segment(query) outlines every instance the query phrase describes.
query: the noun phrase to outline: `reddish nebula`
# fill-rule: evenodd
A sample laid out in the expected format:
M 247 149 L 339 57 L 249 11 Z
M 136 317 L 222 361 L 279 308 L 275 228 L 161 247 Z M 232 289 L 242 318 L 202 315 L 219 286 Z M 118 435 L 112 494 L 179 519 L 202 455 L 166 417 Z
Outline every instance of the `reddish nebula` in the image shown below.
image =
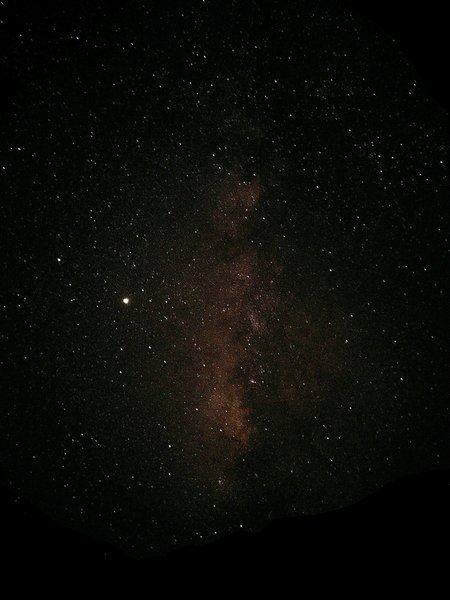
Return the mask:
M 208 288 L 205 292 L 207 299 L 203 318 L 204 326 L 200 334 L 200 345 L 204 350 L 206 377 L 200 377 L 199 392 L 204 401 L 201 424 L 204 429 L 218 432 L 234 444 L 234 452 L 240 452 L 247 448 L 255 432 L 249 409 L 246 404 L 246 396 L 249 377 L 247 365 L 254 360 L 257 347 L 252 322 L 258 321 L 255 304 L 255 289 L 260 288 L 257 255 L 245 238 L 246 224 L 251 212 L 257 205 L 261 192 L 259 180 L 246 183 L 239 182 L 222 193 L 214 210 L 212 220 L 215 227 L 215 237 L 210 246 L 212 253 L 220 255 L 224 244 L 231 239 L 231 245 L 221 260 L 213 262 L 209 273 L 205 273 L 205 283 Z
M 269 279 L 263 269 L 257 252 L 248 237 L 248 224 L 260 201 L 261 187 L 258 177 L 249 182 L 237 181 L 224 185 L 215 202 L 209 217 L 211 229 L 193 258 L 196 266 L 193 274 L 187 270 L 185 278 L 179 282 L 179 295 L 183 298 L 184 315 L 180 321 L 185 325 L 179 333 L 185 355 L 180 379 L 186 401 L 187 424 L 185 434 L 192 468 L 197 468 L 224 492 L 230 485 L 234 462 L 248 451 L 258 433 L 248 400 L 249 388 L 255 390 L 262 382 L 261 353 L 261 340 L 267 333 L 266 314 L 276 303 Z
M 250 236 L 250 224 L 260 206 L 263 191 L 259 179 L 245 182 L 237 181 L 223 185 L 209 217 L 210 233 L 204 236 L 192 259 L 195 263 L 195 270 L 185 269 L 184 277 L 177 278 L 181 328 L 175 336 L 183 354 L 177 375 L 185 416 L 185 455 L 189 468 L 195 470 L 223 492 L 232 485 L 235 464 L 253 448 L 261 433 L 261 420 L 257 417 L 269 405 L 280 413 L 301 412 L 306 398 L 319 395 L 322 383 L 314 387 L 318 370 L 326 370 L 327 354 L 318 341 L 324 325 L 310 318 L 284 298 L 278 282 L 284 268 L 269 253 L 261 254 Z M 334 350 L 329 347 L 329 355 L 333 356 Z

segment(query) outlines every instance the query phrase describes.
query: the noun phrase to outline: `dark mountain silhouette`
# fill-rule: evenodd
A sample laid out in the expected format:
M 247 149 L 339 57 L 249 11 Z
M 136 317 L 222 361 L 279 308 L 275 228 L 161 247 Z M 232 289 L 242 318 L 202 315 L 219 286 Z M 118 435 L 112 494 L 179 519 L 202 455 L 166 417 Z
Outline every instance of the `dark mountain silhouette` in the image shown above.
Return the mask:
M 215 543 L 172 551 L 168 556 L 132 561 L 126 554 L 106 543 L 72 531 L 56 522 L 4 487 L 0 493 L 0 517 L 2 565 L 65 565 L 134 564 L 134 568 L 150 568 L 157 564 L 207 563 L 221 561 L 237 563 L 250 560 L 275 565 L 296 564 L 309 572 L 322 570 L 327 567 L 338 568 L 351 564 L 359 568 L 375 564 L 393 564 L 406 563 L 411 565 L 442 564 L 448 559 L 448 540 L 450 536 L 450 470 L 440 470 L 410 476 L 388 484 L 370 496 L 351 506 L 328 513 L 274 521 L 257 534 L 244 532 L 231 535 Z

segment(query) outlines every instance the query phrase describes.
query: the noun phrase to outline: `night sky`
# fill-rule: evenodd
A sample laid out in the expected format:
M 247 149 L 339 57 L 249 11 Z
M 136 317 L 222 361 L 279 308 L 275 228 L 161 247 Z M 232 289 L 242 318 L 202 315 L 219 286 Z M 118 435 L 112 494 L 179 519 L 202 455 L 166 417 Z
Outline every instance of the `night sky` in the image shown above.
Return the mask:
M 340 2 L 218 2 L 212 1 L 110 3 L 84 0 L 74 3 L 2 2 L 2 79 L 8 84 L 2 98 L 1 133 L 2 225 L 0 481 L 67 526 L 108 541 L 134 555 L 143 556 L 217 539 L 234 530 L 256 531 L 273 519 L 324 512 L 351 504 L 403 475 L 450 466 L 448 363 L 448 115 L 390 35 Z

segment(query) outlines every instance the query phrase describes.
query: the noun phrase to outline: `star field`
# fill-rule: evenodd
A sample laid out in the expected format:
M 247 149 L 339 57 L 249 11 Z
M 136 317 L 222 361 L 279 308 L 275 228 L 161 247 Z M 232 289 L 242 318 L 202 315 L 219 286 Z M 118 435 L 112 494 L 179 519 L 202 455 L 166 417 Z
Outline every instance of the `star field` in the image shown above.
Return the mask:
M 448 115 L 430 94 L 393 39 L 370 26 L 340 3 L 220 3 L 212 1 L 131 3 L 125 7 L 101 2 L 81 2 L 71 7 L 51 4 L 41 12 L 17 2 L 4 17 L 6 47 L 3 55 L 10 91 L 1 116 L 1 173 L 4 191 L 2 235 L 2 328 L 1 481 L 62 522 L 140 556 L 213 539 L 241 529 L 257 530 L 271 519 L 327 511 L 353 503 L 400 475 L 449 465 L 445 316 L 447 308 Z

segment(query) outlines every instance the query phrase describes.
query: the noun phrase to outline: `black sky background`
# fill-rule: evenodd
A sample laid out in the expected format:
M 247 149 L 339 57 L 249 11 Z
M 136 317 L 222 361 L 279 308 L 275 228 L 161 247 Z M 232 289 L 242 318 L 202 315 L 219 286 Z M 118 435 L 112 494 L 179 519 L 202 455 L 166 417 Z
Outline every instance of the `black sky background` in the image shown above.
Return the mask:
M 81 3 L 71 6 L 10 4 L 3 19 L 3 70 L 8 92 L 2 99 L 3 281 L 1 480 L 58 520 L 141 555 L 260 526 L 272 518 L 321 512 L 350 504 L 400 475 L 449 466 L 447 379 L 446 277 L 448 242 L 448 114 L 422 63 L 407 64 L 407 27 L 397 43 L 390 38 L 398 17 L 383 30 L 348 3 L 208 3 Z M 205 423 L 193 420 L 198 365 L 183 344 L 197 334 L 219 341 L 212 304 L 221 293 L 216 272 L 235 277 L 234 259 L 250 263 L 257 254 L 248 309 L 253 310 L 252 297 L 263 297 L 269 334 L 256 338 L 259 366 L 265 368 L 266 388 L 253 392 L 247 362 L 238 375 L 247 381 L 243 395 L 256 435 L 243 450 Z M 219 198 L 231 199 L 258 180 L 263 189 L 239 243 L 217 233 L 213 219 Z M 242 320 L 237 319 L 234 350 L 241 357 Z M 275 273 L 275 291 L 267 292 L 270 269 Z M 439 62 L 439 41 L 428 46 Z M 199 412 L 208 415 L 206 398 Z

